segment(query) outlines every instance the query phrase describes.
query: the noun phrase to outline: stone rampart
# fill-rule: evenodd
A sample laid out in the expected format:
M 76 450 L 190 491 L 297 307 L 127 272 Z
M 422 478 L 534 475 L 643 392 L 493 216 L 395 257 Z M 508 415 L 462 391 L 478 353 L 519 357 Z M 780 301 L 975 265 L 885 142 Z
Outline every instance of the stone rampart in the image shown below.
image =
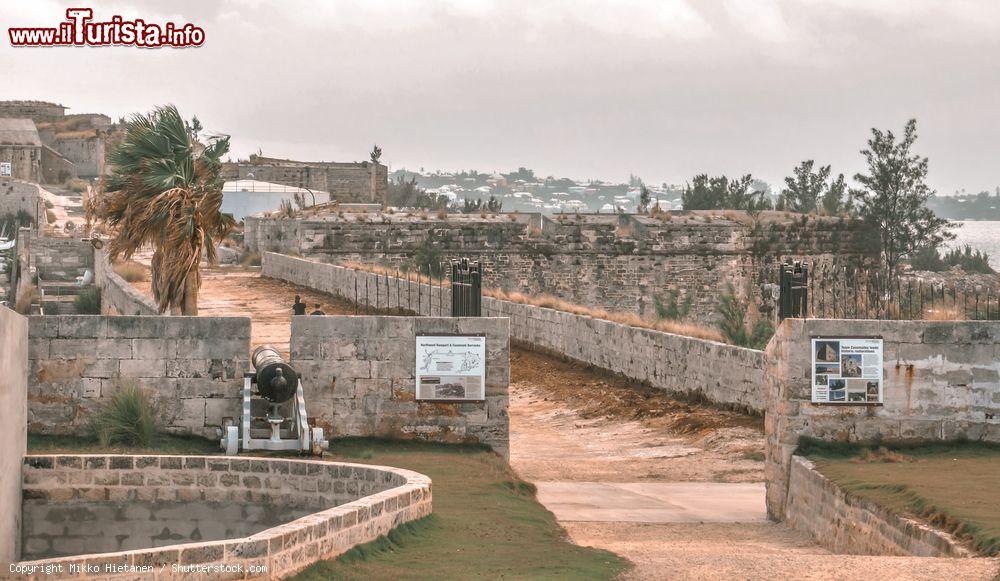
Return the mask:
M 102 314 L 113 315 L 156 316 L 160 314 L 156 305 L 150 297 L 141 292 L 115 272 L 103 250 L 97 250 L 94 257 L 95 269 L 95 277 L 94 284 L 100 290 L 102 299 L 101 304 Z
M 804 320 L 785 319 L 766 350 L 766 412 L 765 417 L 767 502 L 769 514 L 780 521 L 786 517 L 792 456 L 802 436 L 835 442 L 929 442 L 965 439 L 1000 443 L 1000 365 L 996 359 L 1000 343 L 1000 322 L 944 321 Z M 812 404 L 811 339 L 815 337 L 878 337 L 883 339 L 883 404 Z
M 301 375 L 310 417 L 330 437 L 361 436 L 420 439 L 443 442 L 479 442 L 506 457 L 509 451 L 508 387 L 509 379 L 509 328 L 507 319 L 489 318 L 436 318 L 369 316 L 298 316 L 292 318 L 291 339 L 291 364 Z M 457 334 L 481 335 L 486 337 L 485 401 L 430 403 L 416 400 L 416 368 L 415 336 L 420 335 L 452 335 Z
M 699 396 L 716 403 L 761 414 L 764 406 L 763 387 L 763 352 L 623 324 L 531 305 L 483 297 L 484 316 L 510 318 L 510 339 L 627 376 L 667 391 L 687 396 Z M 343 297 L 377 309 L 400 309 L 427 316 L 449 316 L 451 307 L 449 289 L 399 278 L 273 253 L 264 253 L 262 260 L 262 276 L 284 280 Z
M 15 563 L 16 569 L 42 577 L 42 567 L 51 567 L 45 578 L 103 579 L 191 578 L 193 572 L 174 568 L 178 566 L 203 566 L 199 579 L 278 578 L 288 576 L 319 560 L 332 558 L 356 546 L 387 534 L 398 525 L 427 516 L 432 510 L 431 480 L 425 476 L 406 470 L 382 466 L 271 458 L 180 456 L 44 455 L 24 458 L 25 550 L 30 553 L 88 553 Z M 159 539 L 121 533 L 126 530 L 146 530 L 151 509 L 166 520 L 152 522 L 161 528 Z M 105 522 L 77 518 L 83 513 L 99 516 L 105 512 L 117 514 L 119 519 Z M 256 528 L 261 530 L 238 537 L 205 539 L 210 535 Z M 206 527 L 204 532 L 192 530 L 196 520 Z M 242 507 L 234 513 L 224 511 L 225 507 Z M 242 567 L 241 574 L 232 574 L 235 567 Z M 61 574 L 53 568 L 62 564 Z M 283 519 L 285 524 L 268 524 Z
M 26 451 L 26 402 L 28 367 L 28 320 L 6 307 L 0 306 L 0 561 L 1 571 L 6 571 L 6 565 L 19 557 L 21 542 L 21 512 L 15 509 L 21 505 L 22 488 L 21 484 L 22 458 Z
M 792 456 L 785 520 L 789 526 L 810 535 L 823 546 L 837 553 L 879 555 L 938 557 L 950 557 L 969 556 L 969 552 L 950 535 L 896 514 L 874 503 L 846 493 L 835 484 L 818 472 L 810 461 L 800 456 Z
M 347 215 L 315 218 L 246 217 L 245 241 L 250 250 L 294 254 L 331 263 L 353 262 L 403 268 L 416 266 L 419 256 L 445 260 L 467 258 L 481 263 L 486 287 L 534 295 L 549 294 L 584 306 L 653 315 L 657 299 L 665 305 L 674 295 L 680 305 L 689 304 L 689 318 L 701 321 L 717 320 L 718 297 L 732 284 L 737 292 L 755 294 L 761 282 L 777 283 L 777 265 L 781 260 L 807 259 L 817 267 L 862 263 L 872 256 L 872 241 L 858 223 L 824 218 L 775 220 L 753 224 L 748 217 L 681 215 L 668 220 L 632 215 L 563 216 L 558 219 L 526 214 L 476 215 L 451 215 L 445 220 L 426 215 L 391 214 Z
M 133 382 L 146 391 L 156 406 L 161 429 L 170 432 L 216 438 L 224 417 L 239 417 L 241 406 L 242 375 L 249 370 L 250 324 L 249 318 L 68 315 L 66 316 L 29 316 L 28 430 L 33 433 L 86 435 L 90 416 L 96 407 L 109 399 L 123 382 Z

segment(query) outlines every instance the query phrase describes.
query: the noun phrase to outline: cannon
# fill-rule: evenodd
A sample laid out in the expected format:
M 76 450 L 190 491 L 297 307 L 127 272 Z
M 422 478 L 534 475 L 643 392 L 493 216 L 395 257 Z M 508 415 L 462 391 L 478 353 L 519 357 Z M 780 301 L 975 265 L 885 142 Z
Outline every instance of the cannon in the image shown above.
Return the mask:
M 322 428 L 309 427 L 302 384 L 297 371 L 285 361 L 274 347 L 265 345 L 255 349 L 250 358 L 253 370 L 244 375 L 242 420 L 239 426 L 231 422 L 223 424 L 223 436 L 220 443 L 227 455 L 236 455 L 241 447 L 245 450 L 295 450 L 320 455 L 328 446 Z M 268 410 L 266 415 L 254 415 L 255 408 Z M 290 406 L 291 414 L 286 411 Z

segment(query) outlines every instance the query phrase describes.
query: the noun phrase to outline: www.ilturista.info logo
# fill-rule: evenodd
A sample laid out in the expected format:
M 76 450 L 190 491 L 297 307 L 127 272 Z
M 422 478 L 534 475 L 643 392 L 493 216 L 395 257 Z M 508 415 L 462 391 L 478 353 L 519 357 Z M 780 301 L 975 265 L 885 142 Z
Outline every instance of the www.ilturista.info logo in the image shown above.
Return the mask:
M 55 27 L 10 27 L 8 31 L 11 46 L 18 47 L 61 46 L 132 46 L 146 48 L 173 47 L 177 48 L 202 46 L 205 39 L 204 29 L 189 23 L 180 25 L 169 22 L 162 24 L 149 23 L 141 19 L 127 20 L 116 14 L 108 21 L 94 23 L 92 8 L 71 8 L 66 10 L 66 20 Z

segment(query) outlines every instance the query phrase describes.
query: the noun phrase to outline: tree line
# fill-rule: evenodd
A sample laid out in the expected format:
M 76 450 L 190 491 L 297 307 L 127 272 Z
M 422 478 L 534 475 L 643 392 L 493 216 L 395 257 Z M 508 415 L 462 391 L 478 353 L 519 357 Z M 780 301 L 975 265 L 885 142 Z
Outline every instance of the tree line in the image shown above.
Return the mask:
M 928 158 L 913 152 L 917 136 L 917 124 L 914 118 L 906 123 L 902 134 L 897 136 L 893 131 L 873 128 L 865 148 L 860 151 L 867 169 L 854 175 L 855 187 L 849 187 L 843 173 L 834 176 L 830 165 L 817 166 L 814 160 L 805 160 L 795 167 L 791 176 L 785 178 L 785 186 L 774 200 L 766 188 L 756 185 L 750 173 L 739 177 L 697 175 L 685 187 L 682 196 L 683 210 L 707 210 L 724 209 L 745 210 L 753 214 L 772 209 L 808 214 L 813 213 L 854 218 L 868 223 L 880 237 L 883 266 L 890 272 L 897 272 L 903 261 L 921 253 L 936 252 L 942 243 L 955 237 L 948 229 L 948 221 L 935 215 L 927 203 L 936 193 L 927 183 Z

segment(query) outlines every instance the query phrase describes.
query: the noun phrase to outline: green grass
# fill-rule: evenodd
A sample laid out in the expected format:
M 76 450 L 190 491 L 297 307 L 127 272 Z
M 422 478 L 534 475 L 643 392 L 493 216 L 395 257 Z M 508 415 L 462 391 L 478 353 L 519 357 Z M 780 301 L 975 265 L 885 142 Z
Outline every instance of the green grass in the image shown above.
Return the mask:
M 975 442 L 958 442 L 921 445 L 883 446 L 874 450 L 856 445 L 820 445 L 807 441 L 800 445 L 800 453 L 804 450 L 820 471 L 848 492 L 875 502 L 895 512 L 922 520 L 967 540 L 980 553 L 992 556 L 1000 554 L 1000 445 Z
M 331 449 L 323 459 L 394 466 L 419 472 L 433 479 L 433 515 L 395 528 L 389 535 L 355 548 L 333 560 L 316 563 L 295 577 L 301 580 L 336 579 L 467 579 L 471 578 L 546 579 L 612 579 L 629 567 L 627 560 L 607 551 L 573 545 L 553 517 L 535 498 L 535 486 L 518 479 L 505 461 L 481 446 L 350 438 L 331 442 Z M 96 438 L 28 434 L 28 453 L 221 454 L 217 441 L 160 434 L 149 448 L 101 447 Z M 264 453 L 269 456 L 289 454 Z
M 219 442 L 194 436 L 181 436 L 158 433 L 149 447 L 134 447 L 118 445 L 102 446 L 96 437 L 64 436 L 34 434 L 28 433 L 27 448 L 29 454 L 156 454 L 179 455 L 205 455 L 222 454 Z
M 611 579 L 629 566 L 625 560 L 609 552 L 572 545 L 550 513 L 535 500 L 533 485 L 518 479 L 503 459 L 480 447 L 382 441 L 367 439 L 346 439 L 331 443 L 333 457 L 346 461 L 380 464 L 410 469 L 428 475 L 433 481 L 434 513 L 429 517 L 396 529 L 388 536 L 355 548 L 336 559 L 314 564 L 295 578 L 302 580 L 335 579 L 465 579 L 473 578 L 548 579 Z
M 88 287 L 80 292 L 80 294 L 74 299 L 76 314 L 101 314 L 101 297 L 100 290 L 95 287 Z

